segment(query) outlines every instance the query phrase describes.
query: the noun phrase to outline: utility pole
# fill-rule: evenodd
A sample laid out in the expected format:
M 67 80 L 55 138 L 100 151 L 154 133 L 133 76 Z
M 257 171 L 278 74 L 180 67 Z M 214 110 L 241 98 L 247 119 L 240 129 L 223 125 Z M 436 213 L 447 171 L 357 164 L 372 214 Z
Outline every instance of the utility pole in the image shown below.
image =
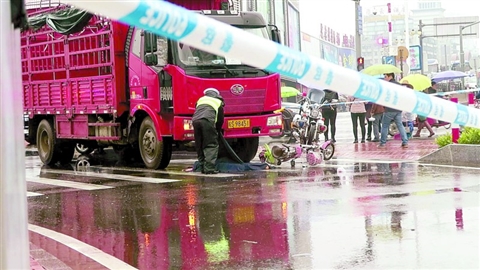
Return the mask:
M 419 20 L 419 33 L 420 31 L 419 39 L 421 62 L 422 60 L 421 67 L 421 71 L 420 69 L 422 76 L 424 73 L 424 65 L 426 58 L 425 60 L 424 53 L 423 40 L 424 36 L 423 33 L 423 29 L 424 23 L 423 25 L 422 20 Z
M 357 59 L 362 56 L 361 46 L 361 38 L 363 25 L 362 20 L 363 20 L 362 15 L 363 17 L 362 12 L 360 4 L 360 0 L 353 0 L 355 3 L 355 43 L 356 55 Z

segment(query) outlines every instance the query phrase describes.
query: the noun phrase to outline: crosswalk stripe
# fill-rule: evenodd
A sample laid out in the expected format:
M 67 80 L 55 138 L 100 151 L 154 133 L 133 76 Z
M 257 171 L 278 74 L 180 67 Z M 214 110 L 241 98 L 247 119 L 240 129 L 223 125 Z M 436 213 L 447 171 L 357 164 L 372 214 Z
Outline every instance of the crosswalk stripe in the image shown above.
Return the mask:
M 28 230 L 30 231 L 46 237 L 64 245 L 71 249 L 72 249 L 93 260 L 102 265 L 108 269 L 125 269 L 123 270 L 138 269 L 111 255 L 95 247 L 76 239 L 72 237 L 58 232 L 32 224 L 28 224 Z
M 182 181 L 175 179 L 157 178 L 137 176 L 126 175 L 116 174 L 101 173 L 93 172 L 76 172 L 61 170 L 52 170 L 51 173 L 55 173 L 73 175 L 92 177 L 107 179 L 120 180 L 135 182 L 148 183 L 152 183 L 157 184 L 175 182 Z
M 146 169 L 138 168 L 119 168 L 115 167 L 114 170 L 119 171 L 140 172 L 145 172 L 159 174 L 177 175 L 184 176 L 199 176 L 213 178 L 235 177 L 241 176 L 243 175 L 242 173 L 234 174 L 228 173 L 224 173 L 212 174 L 206 175 L 200 172 L 187 172 L 171 171 L 165 170 L 167 171 L 158 171 Z M 100 169 L 102 170 L 106 170 L 107 168 L 99 166 L 92 166 L 92 168 Z
M 43 194 L 35 192 L 28 192 L 27 190 L 27 197 L 42 196 L 43 196 Z
M 57 186 L 72 188 L 83 190 L 96 190 L 114 188 L 112 187 L 103 185 L 99 185 L 86 183 L 82 183 L 70 181 L 54 179 L 46 178 L 27 178 L 27 181 L 37 183 L 50 185 Z

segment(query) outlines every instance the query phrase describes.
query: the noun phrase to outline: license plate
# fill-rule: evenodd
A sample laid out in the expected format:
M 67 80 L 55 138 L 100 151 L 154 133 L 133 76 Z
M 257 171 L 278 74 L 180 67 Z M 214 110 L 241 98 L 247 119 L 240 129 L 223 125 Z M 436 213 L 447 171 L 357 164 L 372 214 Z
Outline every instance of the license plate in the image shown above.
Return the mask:
M 228 120 L 228 127 L 229 129 L 242 128 L 249 128 L 250 126 L 250 119 L 240 119 L 236 120 Z

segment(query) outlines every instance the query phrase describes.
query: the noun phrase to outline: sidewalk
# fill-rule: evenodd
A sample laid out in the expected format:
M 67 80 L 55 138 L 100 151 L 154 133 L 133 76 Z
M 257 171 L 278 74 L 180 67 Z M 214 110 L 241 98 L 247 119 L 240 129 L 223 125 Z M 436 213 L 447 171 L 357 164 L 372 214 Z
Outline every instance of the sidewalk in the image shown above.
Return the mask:
M 426 155 L 438 150 L 438 146 L 435 142 L 435 138 L 420 137 L 422 138 L 413 138 L 409 141 L 407 149 L 401 149 L 401 140 L 388 140 L 385 148 L 378 148 L 379 143 L 370 142 L 353 144 L 344 142 L 336 144 L 335 154 L 335 158 L 340 159 L 357 159 L 380 160 L 404 160 L 415 161 Z
M 41 265 L 32 257 L 30 257 L 30 264 L 31 270 L 45 270 L 45 268 Z
M 37 246 L 30 242 L 30 269 L 33 270 L 71 270 L 72 268 L 68 266 L 57 258 L 43 249 Z

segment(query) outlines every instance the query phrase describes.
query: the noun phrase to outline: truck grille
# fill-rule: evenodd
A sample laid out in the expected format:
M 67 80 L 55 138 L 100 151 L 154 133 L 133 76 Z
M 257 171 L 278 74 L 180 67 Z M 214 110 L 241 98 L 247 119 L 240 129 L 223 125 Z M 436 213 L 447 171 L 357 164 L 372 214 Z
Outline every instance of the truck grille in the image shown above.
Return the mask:
M 260 113 L 264 111 L 264 107 L 265 97 L 266 92 L 265 89 L 245 89 L 242 95 L 234 95 L 228 90 L 221 91 L 221 94 L 224 99 L 225 103 L 225 109 L 224 111 L 226 115 L 245 114 Z

